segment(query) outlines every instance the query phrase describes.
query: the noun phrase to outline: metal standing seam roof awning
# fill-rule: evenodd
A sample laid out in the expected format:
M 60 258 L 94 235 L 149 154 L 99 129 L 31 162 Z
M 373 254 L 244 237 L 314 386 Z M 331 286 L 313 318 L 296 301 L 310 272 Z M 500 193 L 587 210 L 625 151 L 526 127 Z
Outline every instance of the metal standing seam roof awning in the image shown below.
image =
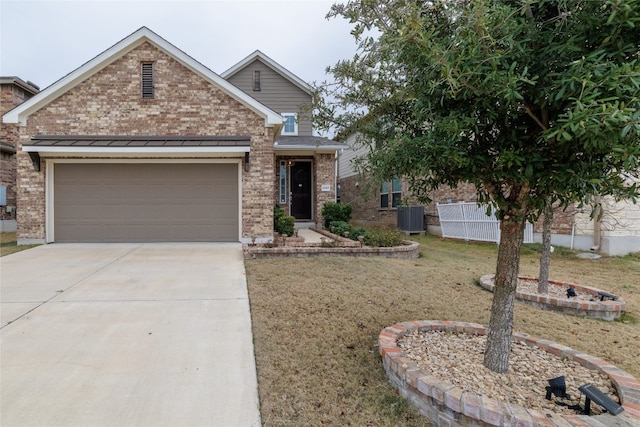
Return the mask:
M 246 161 L 250 150 L 251 140 L 250 136 L 89 136 L 67 135 L 39 135 L 32 138 L 30 142 L 23 144 L 22 150 L 29 153 L 35 166 L 39 161 L 40 157 L 55 156 L 83 155 L 88 156 L 107 156 L 112 155 L 137 157 L 146 155 L 161 156 L 203 156 L 214 155 L 222 157 L 244 155 Z
M 340 143 L 324 137 L 314 136 L 280 136 L 274 144 L 274 150 L 279 154 L 300 154 L 305 152 L 308 153 L 334 153 L 341 149 L 348 148 L 348 145 Z
M 39 135 L 32 138 L 31 143 L 22 144 L 25 151 L 48 151 L 52 148 L 72 147 L 77 148 L 83 147 L 100 148 L 108 148 L 157 147 L 175 148 L 180 147 L 250 147 L 250 136 L 83 136 L 61 135 Z

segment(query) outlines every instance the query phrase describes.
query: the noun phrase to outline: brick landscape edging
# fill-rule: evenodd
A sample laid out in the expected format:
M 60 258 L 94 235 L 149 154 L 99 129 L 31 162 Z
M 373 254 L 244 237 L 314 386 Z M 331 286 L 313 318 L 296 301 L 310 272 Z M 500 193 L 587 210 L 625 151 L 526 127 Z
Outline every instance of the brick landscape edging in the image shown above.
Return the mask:
M 343 256 L 366 257 L 377 257 L 407 259 L 413 259 L 419 257 L 419 243 L 406 241 L 404 246 L 388 247 L 346 246 L 327 247 L 319 243 L 313 243 L 303 244 L 295 243 L 282 247 L 278 247 L 252 246 L 248 244 L 243 244 L 244 259 L 266 258 L 273 257 L 292 257 L 303 258 L 315 256 Z
M 611 300 L 599 301 L 584 301 L 566 298 L 559 298 L 548 295 L 541 295 L 517 291 L 515 296 L 518 301 L 531 306 L 572 315 L 594 318 L 603 320 L 612 321 L 620 317 L 625 308 L 625 301 L 619 297 L 616 301 Z M 584 293 L 592 294 L 597 299 L 599 289 L 574 283 L 550 280 L 550 284 L 567 287 L 571 286 L 575 289 Z M 494 287 L 494 274 L 488 274 L 480 277 L 480 283 L 483 288 L 492 292 Z M 535 277 L 519 276 L 520 279 L 529 280 L 538 280 Z
M 599 427 L 613 424 L 617 421 L 624 422 L 631 426 L 640 425 L 640 382 L 631 375 L 606 361 L 580 352 L 569 347 L 534 337 L 524 333 L 513 333 L 513 340 L 532 346 L 536 346 L 554 355 L 572 360 L 587 368 L 599 370 L 609 377 L 616 388 L 624 411 L 615 417 L 608 413 L 596 416 L 555 414 L 548 416 L 539 411 L 518 406 L 468 392 L 464 392 L 455 386 L 439 380 L 404 355 L 396 342 L 406 334 L 414 330 L 427 331 L 441 331 L 482 335 L 486 335 L 485 325 L 463 322 L 428 320 L 404 322 L 386 328 L 380 333 L 378 341 L 379 350 L 387 375 L 403 396 L 419 409 L 421 413 L 438 426 L 462 427 L 467 426 L 519 426 L 523 427 L 550 426 Z
M 327 237 L 335 242 L 335 247 L 327 243 L 308 243 L 290 238 L 274 239 L 278 246 L 273 247 L 263 244 L 243 244 L 243 253 L 245 259 L 280 257 L 305 258 L 315 256 L 325 257 L 332 256 L 375 257 L 406 259 L 414 259 L 419 257 L 419 243 L 404 239 L 402 246 L 388 247 L 371 247 L 365 246 L 360 243 L 344 237 L 335 235 L 323 230 L 312 228 L 312 230 Z

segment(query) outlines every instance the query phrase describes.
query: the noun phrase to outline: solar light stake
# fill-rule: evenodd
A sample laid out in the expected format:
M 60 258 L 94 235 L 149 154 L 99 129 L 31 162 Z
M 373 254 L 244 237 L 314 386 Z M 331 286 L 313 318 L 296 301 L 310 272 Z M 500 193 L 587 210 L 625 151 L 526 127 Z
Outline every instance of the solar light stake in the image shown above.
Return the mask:
M 566 394 L 566 384 L 564 376 L 560 376 L 549 380 L 548 381 L 550 385 L 546 387 L 546 396 L 545 396 L 547 400 L 551 400 L 552 394 L 558 397 L 563 398 L 570 399 L 570 395 Z

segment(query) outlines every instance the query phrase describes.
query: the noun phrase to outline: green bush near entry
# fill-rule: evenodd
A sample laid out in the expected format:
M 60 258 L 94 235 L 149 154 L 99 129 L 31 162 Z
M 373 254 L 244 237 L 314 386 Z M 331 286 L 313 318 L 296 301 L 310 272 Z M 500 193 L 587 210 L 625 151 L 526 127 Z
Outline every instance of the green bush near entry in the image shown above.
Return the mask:
M 352 212 L 352 205 L 348 203 L 342 203 L 328 202 L 323 205 L 322 210 L 322 215 L 325 229 L 329 229 L 331 223 L 335 221 L 341 221 L 347 223 L 351 220 Z

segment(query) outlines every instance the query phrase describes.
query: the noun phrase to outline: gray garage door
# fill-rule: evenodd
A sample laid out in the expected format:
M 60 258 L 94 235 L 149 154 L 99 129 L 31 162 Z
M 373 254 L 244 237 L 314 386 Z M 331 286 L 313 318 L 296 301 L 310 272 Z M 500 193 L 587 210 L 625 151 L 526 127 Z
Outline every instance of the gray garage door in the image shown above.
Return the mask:
M 163 242 L 196 241 L 238 241 L 238 164 L 182 163 L 149 164 L 121 163 L 57 163 L 54 172 L 54 241 L 59 242 Z

